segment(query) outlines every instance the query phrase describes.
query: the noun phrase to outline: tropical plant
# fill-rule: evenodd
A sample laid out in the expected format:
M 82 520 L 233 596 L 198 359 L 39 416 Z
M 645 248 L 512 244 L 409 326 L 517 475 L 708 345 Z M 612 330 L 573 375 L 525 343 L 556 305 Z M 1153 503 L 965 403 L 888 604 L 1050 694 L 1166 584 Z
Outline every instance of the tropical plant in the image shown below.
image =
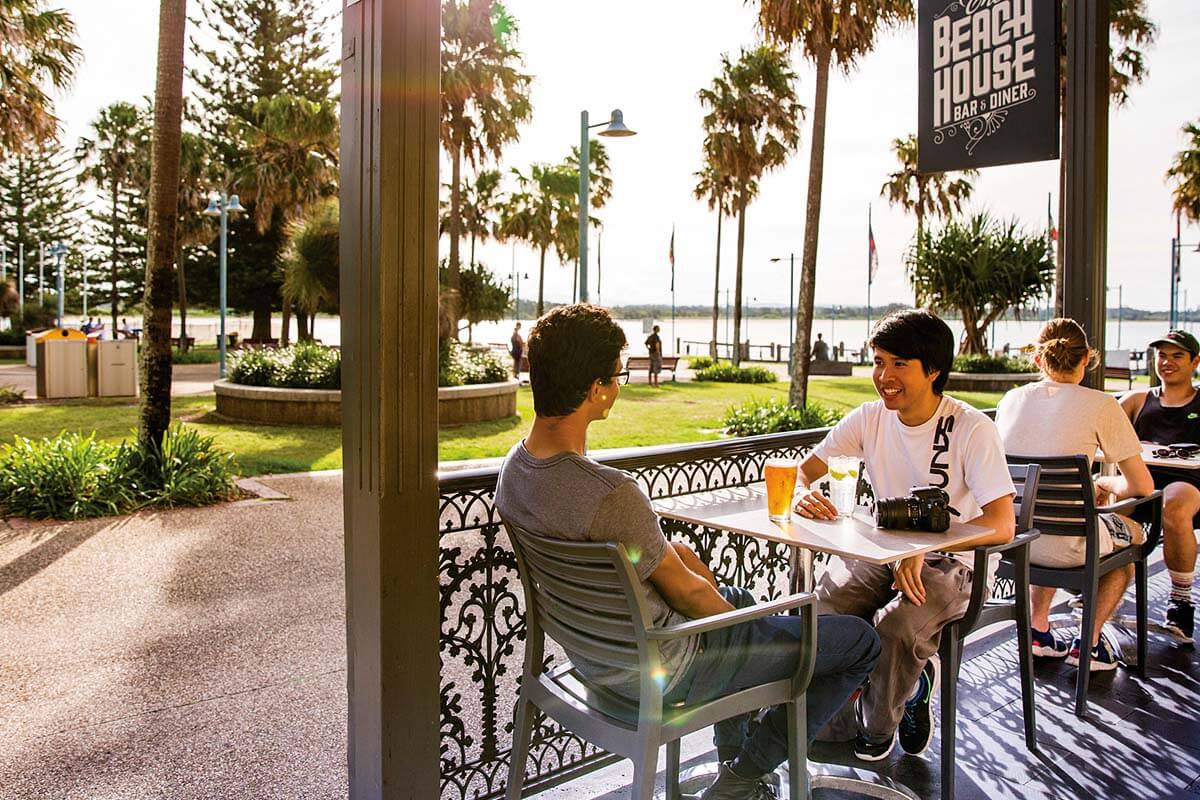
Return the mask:
M 687 360 L 687 368 L 694 370 L 700 370 L 712 366 L 715 362 L 713 358 L 709 356 L 695 356 L 697 357 L 692 357 Z
M 982 212 L 963 224 L 951 219 L 939 232 L 925 231 L 910 253 L 907 272 L 914 289 L 917 305 L 942 313 L 953 311 L 961 316 L 965 331 L 958 351 L 963 354 L 985 354 L 987 327 L 1011 309 L 1019 309 L 1038 303 L 1053 287 L 1054 265 L 1046 238 L 1039 234 L 1027 234 L 1013 221 L 1001 224 Z
M 569 257 L 573 229 L 577 237 L 578 171 L 561 164 L 555 165 L 538 163 L 531 166 L 528 174 L 513 170 L 519 188 L 507 197 L 502 207 L 499 234 L 503 240 L 518 239 L 527 243 L 539 253 L 537 317 L 542 316 L 544 309 L 545 254 L 551 247 L 555 249 L 560 261 L 566 261 Z M 452 263 L 448 271 L 447 286 L 453 274 Z
M 714 276 L 714 295 L 712 313 L 712 335 L 710 341 L 710 358 L 716 358 L 720 301 L 720 273 L 722 230 L 723 218 L 733 213 L 731 202 L 733 195 L 733 186 L 729 176 L 721 172 L 719 164 L 713 162 L 718 153 L 709 153 L 706 147 L 704 167 L 696 173 L 697 183 L 694 189 L 696 199 L 705 200 L 710 210 L 716 211 L 717 223 Z
M 696 370 L 693 376 L 693 380 L 700 382 L 744 383 L 748 384 L 771 383 L 778 380 L 777 376 L 770 369 L 763 367 L 741 367 L 728 362 L 715 362 L 710 366 Z
M 814 305 L 830 69 L 835 65 L 847 74 L 860 58 L 873 49 L 878 34 L 913 19 L 915 6 L 911 0 L 759 0 L 759 25 L 770 41 L 800 46 L 805 57 L 814 63 L 816 71 L 804 240 L 799 299 L 796 310 L 796 337 L 792 350 L 790 404 L 799 407 L 806 405 L 811 347 L 811 331 Z
M 1023 358 L 985 354 L 965 354 L 954 357 L 952 368 L 953 372 L 995 374 L 1016 374 L 1037 372 L 1038 368 L 1031 362 Z
M 313 337 L 313 322 L 318 311 L 322 309 L 335 314 L 338 310 L 340 294 L 339 207 L 336 200 L 327 200 L 313 207 L 307 215 L 292 222 L 287 230 L 288 246 L 281 256 L 284 269 L 283 290 L 285 309 L 285 325 L 283 343 L 287 344 L 286 309 L 294 304 L 300 312 L 298 338 L 302 341 L 311 341 Z
M 475 166 L 490 158 L 498 158 L 505 146 L 518 138 L 520 124 L 531 118 L 532 110 L 529 95 L 531 76 L 522 72 L 523 56 L 516 48 L 517 25 L 505 6 L 497 0 L 442 0 L 441 105 L 441 142 L 451 162 L 449 225 L 449 262 L 448 285 L 452 293 L 459 291 L 462 159 Z M 450 311 L 457 323 L 457 310 Z
M 757 194 L 759 177 L 783 165 L 798 146 L 800 134 L 799 124 L 805 110 L 797 100 L 794 86 L 796 77 L 782 51 L 766 45 L 743 51 L 735 64 L 723 54 L 721 74 L 697 95 L 706 112 L 703 122 L 705 132 L 704 157 L 720 187 L 727 185 L 731 193 L 731 208 L 738 218 L 737 258 L 735 281 L 733 358 L 736 365 L 739 361 L 746 209 Z
M 486 242 L 495 235 L 499 208 L 501 173 L 496 170 L 482 170 L 476 176 L 473 182 L 464 181 L 460 191 L 460 214 L 457 229 L 470 237 L 469 265 L 475 263 L 476 242 Z M 451 227 L 451 202 L 447 199 L 441 202 L 441 214 L 439 222 L 439 235 L 448 235 Z M 443 187 L 449 189 L 449 183 Z
M 145 114 L 130 102 L 116 102 L 101 110 L 92 124 L 92 137 L 81 139 L 75 155 L 82 167 L 79 177 L 81 182 L 91 183 L 106 196 L 107 210 L 106 224 L 110 245 L 110 291 L 112 327 L 116 331 L 122 296 L 119 267 L 130 254 L 138 252 L 138 244 L 145 248 L 144 232 L 145 220 L 144 200 L 131 191 L 138 182 L 139 172 L 145 165 L 138 158 L 149 152 L 146 142 L 150 134 Z M 133 247 L 128 243 L 131 236 L 134 240 Z
M 1193 223 L 1200 223 L 1200 120 L 1195 123 L 1189 122 L 1183 126 L 1182 131 L 1189 140 L 1185 149 L 1178 152 L 1172 165 L 1166 174 L 1167 179 L 1175 183 L 1172 193 L 1172 208 Z
M 18 388 L 10 385 L 0 385 L 0 405 L 17 404 L 24 401 L 24 390 Z
M 255 348 L 243 350 L 230 357 L 228 375 L 229 382 L 245 385 L 287 388 L 322 389 L 340 389 L 341 367 L 340 350 L 306 342 L 301 342 L 289 347 L 274 349 L 261 349 Z
M 468 342 L 473 341 L 473 326 L 483 321 L 498 321 L 504 318 L 511 305 L 511 294 L 509 288 L 497 282 L 493 273 L 482 263 L 474 263 L 469 267 L 460 271 L 459 311 L 467 322 Z M 439 283 L 444 292 L 448 278 L 448 263 L 444 260 L 439 269 Z
M 439 342 L 439 386 L 455 386 L 502 382 L 507 381 L 510 376 L 509 367 L 502 358 L 489 350 L 483 349 L 472 349 L 451 338 L 445 338 Z
M 772 398 L 766 401 L 755 399 L 727 409 L 723 423 L 726 434 L 737 436 L 751 436 L 791 431 L 830 427 L 841 419 L 842 413 L 814 402 L 802 408 L 796 408 L 781 400 Z
M 915 134 L 893 140 L 892 148 L 900 165 L 900 169 L 890 174 L 888 179 L 881 188 L 880 195 L 886 197 L 891 205 L 899 205 L 906 213 L 913 213 L 916 219 L 918 242 L 924 230 L 924 223 L 927 216 L 944 218 L 961 213 L 973 190 L 971 180 L 978 176 L 977 170 L 965 170 L 959 173 L 963 177 L 953 178 L 946 172 L 922 173 L 918 171 L 918 141 Z
M 60 92 L 69 87 L 82 54 L 74 39 L 76 31 L 72 15 L 61 9 L 45 9 L 46 0 L 5 0 L 0 5 L 0 110 L 0 153 L 17 154 L 52 143 L 58 136 L 59 122 L 54 113 L 53 101 L 46 90 L 48 86 Z
M 171 325 L 179 209 L 185 27 L 186 23 L 186 0 L 160 0 L 158 52 L 151 155 L 148 232 L 149 243 L 143 306 L 143 340 L 140 349 L 140 389 L 138 445 L 144 453 L 157 457 L 164 456 L 163 438 L 170 424 L 172 371 L 171 346 Z

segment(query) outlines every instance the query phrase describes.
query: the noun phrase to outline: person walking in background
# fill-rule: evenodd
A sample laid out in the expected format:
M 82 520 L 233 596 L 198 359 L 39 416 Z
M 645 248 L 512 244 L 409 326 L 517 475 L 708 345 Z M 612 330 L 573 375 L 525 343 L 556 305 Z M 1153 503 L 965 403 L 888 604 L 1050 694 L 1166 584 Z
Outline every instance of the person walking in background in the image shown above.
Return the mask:
M 525 342 L 520 332 L 521 328 L 521 323 L 516 321 L 510 341 L 510 351 L 513 361 L 513 372 L 514 378 L 520 379 L 520 374 L 522 362 L 525 350 Z
M 662 346 L 661 339 L 659 335 L 660 328 L 658 325 L 654 325 L 651 333 L 645 341 L 645 346 L 647 347 L 650 361 L 649 372 L 649 384 L 654 387 L 659 387 L 659 374 L 662 368 Z

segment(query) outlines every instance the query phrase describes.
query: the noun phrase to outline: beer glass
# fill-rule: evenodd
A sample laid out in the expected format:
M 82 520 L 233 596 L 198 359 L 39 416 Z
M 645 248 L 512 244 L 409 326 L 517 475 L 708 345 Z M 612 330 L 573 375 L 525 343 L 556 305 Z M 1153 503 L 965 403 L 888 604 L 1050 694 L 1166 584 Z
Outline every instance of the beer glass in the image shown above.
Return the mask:
M 797 462 L 792 459 L 768 459 L 764 468 L 764 478 L 766 485 L 769 518 L 774 521 L 786 521 L 790 519 L 791 508 L 797 477 Z

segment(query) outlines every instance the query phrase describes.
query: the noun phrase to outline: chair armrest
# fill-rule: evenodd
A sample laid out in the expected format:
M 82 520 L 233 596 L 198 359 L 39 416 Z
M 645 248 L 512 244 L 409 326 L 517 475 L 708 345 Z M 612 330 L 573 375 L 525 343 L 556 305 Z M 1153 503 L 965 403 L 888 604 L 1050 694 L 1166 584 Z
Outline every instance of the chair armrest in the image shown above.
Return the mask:
M 1162 497 L 1162 490 L 1155 490 L 1151 493 L 1142 497 L 1133 497 L 1104 506 L 1097 507 L 1097 512 L 1102 513 L 1116 513 L 1121 514 L 1132 510 L 1141 505 Z
M 676 625 L 646 629 L 645 635 L 648 641 L 665 641 L 704 633 L 772 615 L 776 613 L 806 606 L 816 607 L 816 596 L 812 593 L 796 593 L 765 603 L 738 609 Z
M 1034 528 L 1015 535 L 1009 543 L 974 548 L 974 562 L 970 600 L 967 609 L 958 621 L 960 630 L 964 636 L 973 629 L 980 612 L 988 600 L 988 563 L 990 556 L 1014 551 L 1022 548 L 1026 548 L 1042 534 Z

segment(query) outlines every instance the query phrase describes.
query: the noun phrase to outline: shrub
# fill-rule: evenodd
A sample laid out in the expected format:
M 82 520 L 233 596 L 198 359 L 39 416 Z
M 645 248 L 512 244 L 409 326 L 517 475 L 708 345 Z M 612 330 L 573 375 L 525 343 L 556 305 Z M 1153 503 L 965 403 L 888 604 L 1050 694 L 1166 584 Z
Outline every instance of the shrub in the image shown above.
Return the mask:
M 819 404 L 811 402 L 803 408 L 795 408 L 778 399 L 765 400 L 751 400 L 727 410 L 724 420 L 725 432 L 738 437 L 833 426 L 842 416 L 842 412 L 824 407 Z
M 153 504 L 164 507 L 206 505 L 230 498 L 236 493 L 235 478 L 236 471 L 233 456 L 216 448 L 212 437 L 201 436 L 195 429 L 173 426 L 164 437 L 162 456 L 158 471 Z
M 0 346 L 23 346 L 26 344 L 25 337 L 25 331 L 19 327 L 13 327 L 0 332 Z
M 241 350 L 229 357 L 229 378 L 231 382 L 243 385 L 311 389 L 340 389 L 340 351 L 304 341 L 291 347 L 276 349 L 251 349 Z
M 228 371 L 229 380 L 233 383 L 255 386 L 270 386 L 275 385 L 277 364 L 270 351 L 263 349 L 245 349 L 229 356 Z
M 0 385 L 0 405 L 13 404 L 21 403 L 24 398 L 24 391 L 12 386 Z
M 1006 356 L 996 356 L 977 354 L 967 354 L 954 357 L 952 371 L 967 373 L 1021 373 L 1036 372 L 1037 368 L 1033 363 L 1021 358 Z
M 194 347 L 185 352 L 176 349 L 172 351 L 172 364 L 207 364 L 219 362 L 219 351 L 215 349 L 199 349 Z M 227 352 L 227 359 L 231 355 Z
M 503 359 L 489 350 L 472 350 L 453 339 L 444 339 L 439 344 L 439 363 L 438 386 L 455 386 L 502 382 L 510 378 L 510 369 Z
M 696 371 L 694 375 L 694 381 L 707 381 L 737 383 L 769 383 L 778 380 L 775 374 L 769 369 L 762 367 L 737 367 L 727 362 L 719 362 L 709 367 Z
M 687 364 L 690 369 L 695 370 L 702 370 L 713 366 L 714 362 L 712 358 L 708 356 L 697 356 L 689 358 Z

